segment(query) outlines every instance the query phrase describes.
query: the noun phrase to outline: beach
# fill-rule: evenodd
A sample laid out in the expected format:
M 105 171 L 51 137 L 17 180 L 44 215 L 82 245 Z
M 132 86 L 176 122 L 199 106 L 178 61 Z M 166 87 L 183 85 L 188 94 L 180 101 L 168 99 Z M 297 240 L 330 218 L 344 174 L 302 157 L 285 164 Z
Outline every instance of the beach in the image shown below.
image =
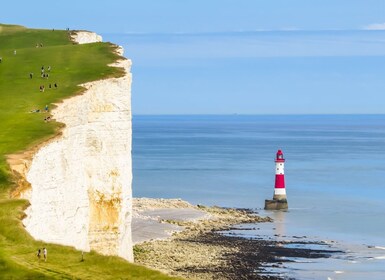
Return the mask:
M 334 254 L 343 253 L 331 248 L 328 244 L 318 243 L 322 248 L 313 249 L 305 248 L 289 248 L 285 246 L 301 243 L 315 244 L 302 240 L 287 242 L 279 242 L 265 239 L 245 238 L 229 234 L 233 230 L 243 230 L 238 226 L 245 225 L 253 225 L 253 230 L 261 223 L 271 223 L 272 219 L 268 217 L 262 218 L 249 209 L 223 208 L 215 206 L 209 207 L 199 205 L 195 206 L 180 199 L 163 199 L 135 198 L 133 202 L 133 232 L 135 263 L 161 271 L 170 275 L 182 277 L 186 279 L 283 279 L 282 275 L 270 270 L 270 269 L 283 267 L 288 258 L 327 258 Z M 251 230 L 245 227 L 246 231 Z

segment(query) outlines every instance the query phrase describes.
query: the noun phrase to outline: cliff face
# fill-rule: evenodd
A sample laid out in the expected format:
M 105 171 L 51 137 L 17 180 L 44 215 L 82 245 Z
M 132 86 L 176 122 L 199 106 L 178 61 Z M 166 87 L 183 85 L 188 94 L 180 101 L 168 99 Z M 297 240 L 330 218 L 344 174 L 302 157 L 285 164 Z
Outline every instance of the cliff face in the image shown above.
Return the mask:
M 71 39 L 77 43 L 79 44 L 83 44 L 96 42 L 100 42 L 102 41 L 102 37 L 99 35 L 93 32 L 81 31 L 83 32 L 76 32 L 71 35 Z
M 32 188 L 28 192 L 31 205 L 26 211 L 27 217 L 23 220 L 27 230 L 35 239 L 73 246 L 80 250 L 88 251 L 92 249 L 107 255 L 117 255 L 133 262 L 131 231 L 131 214 L 132 196 L 131 187 L 132 177 L 131 154 L 131 76 L 130 71 L 131 61 L 122 59 L 112 66 L 125 68 L 126 76 L 88 83 L 83 85 L 87 90 L 81 95 L 65 100 L 52 113 L 54 119 L 65 124 L 62 135 L 40 148 L 34 156 L 27 173 L 27 179 Z M 97 38 L 97 35 L 79 37 Z

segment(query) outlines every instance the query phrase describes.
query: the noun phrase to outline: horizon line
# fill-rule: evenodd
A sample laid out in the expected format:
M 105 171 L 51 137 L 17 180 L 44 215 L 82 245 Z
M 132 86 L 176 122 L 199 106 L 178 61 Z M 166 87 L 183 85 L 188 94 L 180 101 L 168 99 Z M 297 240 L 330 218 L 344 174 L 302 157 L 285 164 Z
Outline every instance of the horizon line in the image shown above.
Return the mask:
M 114 34 L 119 35 L 145 36 L 156 35 L 161 35 L 186 36 L 209 35 L 228 35 L 251 34 L 276 33 L 293 33 L 300 32 L 304 33 L 319 32 L 321 33 L 326 32 L 385 32 L 385 28 L 383 29 L 358 28 L 358 29 L 294 29 L 267 29 L 245 30 L 240 30 L 218 31 L 199 31 L 195 32 L 191 31 L 185 32 L 172 31 L 160 32 L 137 32 L 133 31 L 121 32 L 110 32 L 112 31 L 104 32 L 100 32 L 101 34 L 110 35 Z

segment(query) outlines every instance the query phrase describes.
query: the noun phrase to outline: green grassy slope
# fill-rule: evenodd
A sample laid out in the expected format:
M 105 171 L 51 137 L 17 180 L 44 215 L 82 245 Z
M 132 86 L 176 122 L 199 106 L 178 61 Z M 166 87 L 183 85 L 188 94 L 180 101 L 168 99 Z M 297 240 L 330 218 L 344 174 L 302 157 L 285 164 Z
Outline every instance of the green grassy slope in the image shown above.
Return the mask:
M 42 111 L 47 104 L 52 109 L 51 104 L 69 96 L 80 93 L 81 89 L 78 84 L 103 78 L 122 75 L 121 70 L 108 67 L 117 57 L 113 52 L 114 46 L 107 43 L 98 43 L 82 45 L 75 45 L 70 42 L 67 31 L 39 30 L 32 30 L 18 26 L 0 25 L 0 56 L 3 60 L 0 64 L 0 279 L 48 279 L 52 278 L 69 279 L 172 279 L 160 273 L 128 263 L 120 258 L 102 256 L 93 252 L 85 254 L 85 261 L 81 261 L 81 253 L 69 247 L 43 243 L 32 239 L 22 226 L 21 219 L 24 215 L 23 210 L 28 206 L 28 201 L 9 198 L 9 193 L 12 187 L 12 179 L 5 159 L 6 155 L 27 149 L 49 137 L 53 136 L 58 130 L 58 124 L 54 122 L 45 122 L 44 118 L 49 114 Z M 48 262 L 38 261 L 36 254 L 37 248 L 48 247 Z M 41 69 L 42 65 L 49 75 L 49 79 L 41 78 Z M 45 92 L 38 90 L 41 85 L 45 86 Z M 36 109 L 41 109 L 40 113 L 30 113 Z M 48 66 L 51 66 L 51 72 L 47 72 Z M 33 72 L 33 79 L 28 75 Z M 49 82 L 53 88 L 49 89 Z M 56 82 L 58 87 L 54 88 Z

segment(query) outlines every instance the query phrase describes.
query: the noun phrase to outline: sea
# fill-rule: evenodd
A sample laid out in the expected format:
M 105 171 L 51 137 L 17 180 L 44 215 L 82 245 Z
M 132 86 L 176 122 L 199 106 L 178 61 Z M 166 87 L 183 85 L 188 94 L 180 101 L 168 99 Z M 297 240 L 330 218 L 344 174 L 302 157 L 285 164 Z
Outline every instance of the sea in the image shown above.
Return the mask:
M 133 115 L 133 193 L 134 197 L 181 198 L 194 204 L 215 205 L 226 207 L 251 208 L 263 216 L 269 216 L 275 219 L 273 223 L 259 224 L 251 230 L 237 232 L 241 237 L 250 238 L 254 237 L 287 241 L 298 239 L 324 242 L 337 250 L 344 250 L 343 254 L 331 258 L 306 260 L 297 259 L 274 272 L 280 275 L 297 279 L 385 279 L 385 162 L 384 158 L 385 142 L 385 115 L 233 115 Z M 285 159 L 285 176 L 289 211 L 263 211 L 264 200 L 272 198 L 274 190 L 275 168 L 274 158 L 278 149 L 283 151 Z
M 240 230 L 232 233 L 247 238 L 257 238 L 322 242 L 346 253 L 318 259 L 296 259 L 270 272 L 298 279 L 385 279 L 385 117 L 384 113 L 385 71 L 385 30 L 337 30 L 315 31 L 296 30 L 266 31 L 235 31 L 208 33 L 139 33 L 103 34 L 103 39 L 123 46 L 127 57 L 132 60 L 133 160 L 133 195 L 139 197 L 180 198 L 195 204 L 213 205 L 254 209 L 259 215 L 272 217 L 275 222 L 248 226 L 250 230 Z M 287 212 L 263 211 L 265 199 L 271 199 L 274 191 L 274 159 L 278 149 L 282 150 L 286 159 L 285 176 L 289 208 Z

